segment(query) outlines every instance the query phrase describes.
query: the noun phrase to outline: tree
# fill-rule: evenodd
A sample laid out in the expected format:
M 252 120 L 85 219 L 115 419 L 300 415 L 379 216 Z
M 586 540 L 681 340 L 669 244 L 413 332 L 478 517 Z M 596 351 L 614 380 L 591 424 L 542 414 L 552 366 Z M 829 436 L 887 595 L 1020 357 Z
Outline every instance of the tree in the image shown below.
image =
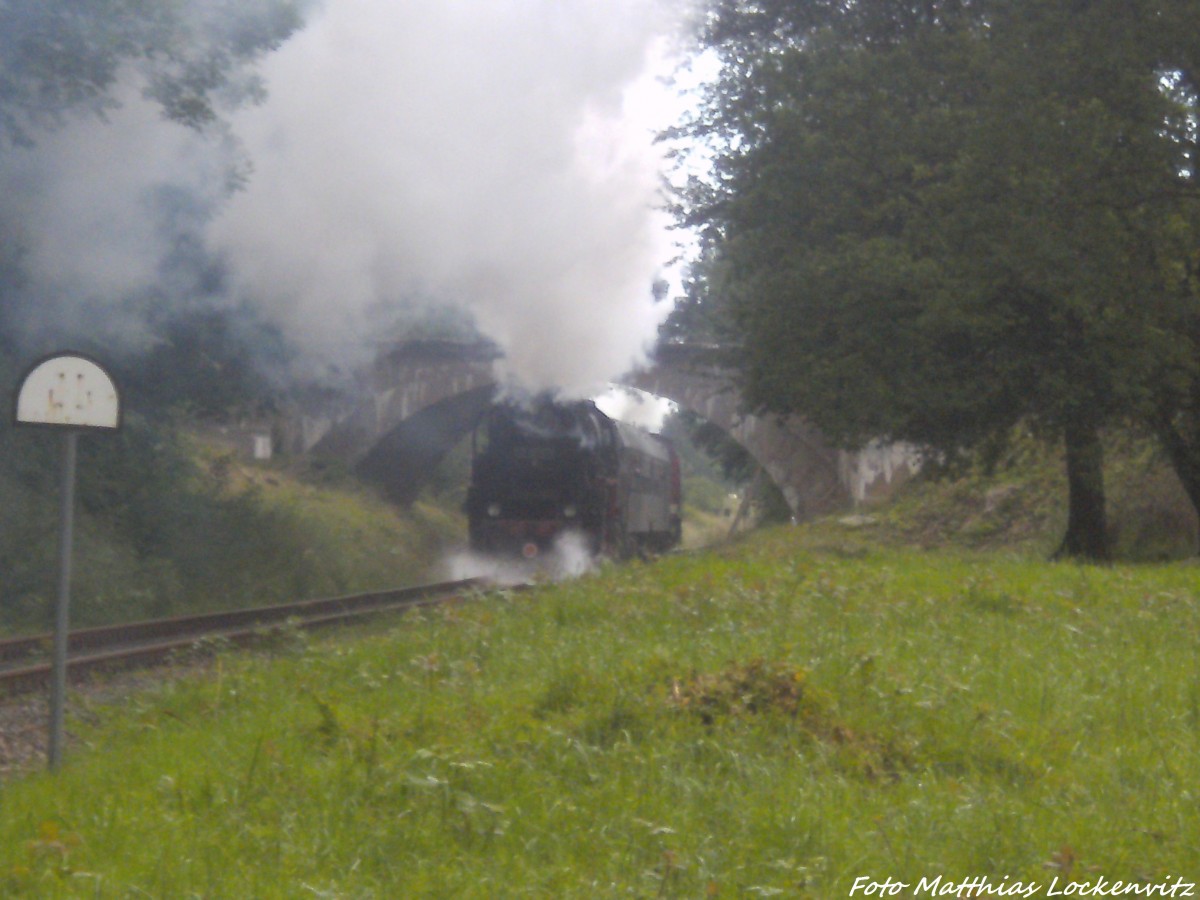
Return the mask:
M 702 229 L 714 260 L 703 281 L 742 337 L 738 360 L 748 401 L 758 409 L 802 414 L 847 446 L 884 436 L 952 453 L 996 439 L 1021 420 L 1065 441 L 1070 517 L 1060 553 L 1094 560 L 1108 557 L 1099 430 L 1108 423 L 1147 413 L 1157 384 L 1182 382 L 1178 370 L 1164 375 L 1164 359 L 1187 372 L 1189 343 L 1175 325 L 1196 308 L 1178 273 L 1195 258 L 1200 215 L 1193 173 L 1195 126 L 1191 48 L 1185 38 L 1200 22 L 1196 5 L 1142 0 L 909 0 L 766 0 L 751 4 L 716 0 L 701 38 L 725 63 L 701 113 L 683 131 L 718 148 L 713 178 L 685 191 L 678 210 L 685 223 Z
M 218 121 L 218 108 L 262 97 L 263 87 L 250 67 L 265 53 L 277 47 L 301 25 L 302 0 L 13 0 L 0 4 L 0 146 L 32 143 L 38 131 L 59 124 L 69 112 L 102 115 L 118 103 L 113 91 L 121 75 L 132 66 L 143 75 L 145 94 L 160 104 L 166 116 L 191 127 L 202 128 Z
M 285 370 L 289 357 L 282 336 L 247 309 L 200 309 L 187 312 L 173 312 L 170 317 L 152 325 L 159 340 L 154 346 L 117 366 L 117 374 L 128 393 L 130 404 L 142 410 L 181 411 L 194 420 L 226 421 L 244 418 L 262 418 L 275 412 L 280 388 L 271 375 Z

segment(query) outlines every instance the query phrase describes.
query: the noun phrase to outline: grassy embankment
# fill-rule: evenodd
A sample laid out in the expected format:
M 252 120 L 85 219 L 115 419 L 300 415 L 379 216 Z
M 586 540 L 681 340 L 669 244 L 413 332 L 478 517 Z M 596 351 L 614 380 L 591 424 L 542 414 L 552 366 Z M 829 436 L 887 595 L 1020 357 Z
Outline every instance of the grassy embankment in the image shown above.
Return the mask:
M 1093 568 L 1043 563 L 1061 521 L 1057 468 L 1024 463 L 996 475 L 914 487 L 899 503 L 863 519 L 768 531 L 706 555 L 612 569 L 536 593 L 430 612 L 338 637 L 289 636 L 272 654 L 219 656 L 204 678 L 180 680 L 116 706 L 74 700 L 73 743 L 64 772 L 13 780 L 0 791 L 0 893 L 33 897 L 847 896 L 856 877 L 1026 879 L 1046 893 L 1054 879 L 1198 879 L 1200 745 L 1200 570 L 1193 564 Z M 283 471 L 242 469 L 212 456 L 205 467 L 229 498 L 250 492 L 256 514 L 283 509 L 292 528 L 312 527 L 312 553 L 358 547 L 344 563 L 364 570 L 407 538 L 345 495 L 291 480 Z M 1174 513 L 1137 512 L 1161 477 L 1143 462 L 1125 460 L 1114 496 L 1115 519 L 1128 545 L 1152 556 L 1176 534 Z
M 205 679 L 177 683 L 121 706 L 89 708 L 72 725 L 79 740 L 63 773 L 8 783 L 0 796 L 0 888 L 7 896 L 153 897 L 847 896 L 856 876 L 1025 879 L 1047 891 L 1053 881 L 1200 879 L 1200 675 L 1200 571 L 1192 564 L 1101 569 L 1042 563 L 1011 554 L 881 549 L 868 532 L 826 524 L 769 531 L 712 554 L 634 565 L 525 595 L 411 615 L 353 640 L 296 638 L 268 657 L 222 656 Z
M 241 463 L 232 454 L 181 429 L 152 430 L 135 419 L 119 437 L 90 438 L 81 442 L 72 606 L 72 624 L 83 626 L 225 608 L 235 608 L 402 585 L 433 578 L 440 548 L 462 532 L 461 517 L 425 502 L 402 514 L 348 478 L 315 480 L 281 462 L 264 465 Z M 0 633 L 34 632 L 48 628 L 55 590 L 58 514 L 57 444 L 42 434 L 16 434 L 0 426 Z

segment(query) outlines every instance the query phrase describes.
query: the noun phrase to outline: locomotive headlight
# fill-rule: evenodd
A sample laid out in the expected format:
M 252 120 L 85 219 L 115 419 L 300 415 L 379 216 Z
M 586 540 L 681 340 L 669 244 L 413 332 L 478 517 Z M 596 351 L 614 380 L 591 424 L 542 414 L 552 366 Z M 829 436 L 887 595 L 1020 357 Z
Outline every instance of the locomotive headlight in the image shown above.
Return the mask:
M 563 513 L 564 517 L 568 518 L 572 518 L 576 516 L 577 512 L 575 505 L 566 505 L 563 509 Z
M 489 517 L 499 517 L 501 510 L 500 505 L 496 503 L 488 504 L 487 513 Z

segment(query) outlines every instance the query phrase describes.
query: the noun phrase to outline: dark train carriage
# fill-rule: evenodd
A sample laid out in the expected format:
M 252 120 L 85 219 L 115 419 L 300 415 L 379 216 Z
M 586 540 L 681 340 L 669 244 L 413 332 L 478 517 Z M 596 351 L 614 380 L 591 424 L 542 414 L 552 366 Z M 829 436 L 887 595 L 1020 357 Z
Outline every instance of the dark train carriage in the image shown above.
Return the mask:
M 484 416 L 474 434 L 472 474 L 467 501 L 471 548 L 481 552 L 534 557 L 550 549 L 562 534 L 582 534 L 592 552 L 622 557 L 641 550 L 664 551 L 680 541 L 681 495 L 678 459 L 668 441 L 606 417 L 592 402 L 558 403 L 542 401 L 527 406 L 496 404 Z
M 644 549 L 659 552 L 678 544 L 681 530 L 681 483 L 678 457 L 667 439 L 621 422 L 612 422 L 616 432 L 618 461 L 616 517 L 629 550 Z

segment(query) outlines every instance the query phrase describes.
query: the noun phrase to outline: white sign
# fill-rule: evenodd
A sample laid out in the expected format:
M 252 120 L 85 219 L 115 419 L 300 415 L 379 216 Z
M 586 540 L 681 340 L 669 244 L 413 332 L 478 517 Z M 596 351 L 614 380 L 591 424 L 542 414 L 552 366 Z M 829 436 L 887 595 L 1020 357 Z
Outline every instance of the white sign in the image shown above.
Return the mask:
M 36 364 L 25 377 L 18 391 L 16 410 L 16 423 L 86 428 L 117 429 L 120 423 L 120 401 L 116 387 L 111 377 L 98 363 L 80 354 L 66 353 L 49 357 Z

